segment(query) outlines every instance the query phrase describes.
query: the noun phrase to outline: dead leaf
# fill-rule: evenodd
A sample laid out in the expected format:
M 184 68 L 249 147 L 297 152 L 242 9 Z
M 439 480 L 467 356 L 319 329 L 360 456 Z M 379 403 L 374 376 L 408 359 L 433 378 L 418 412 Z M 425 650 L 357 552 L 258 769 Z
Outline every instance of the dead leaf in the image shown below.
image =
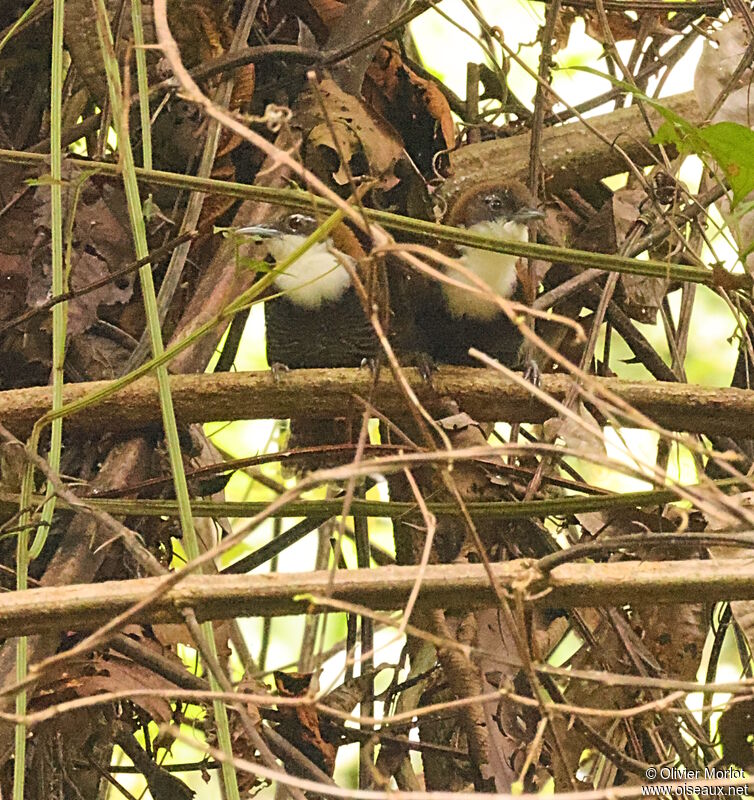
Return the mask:
M 260 13 L 264 9 L 269 16 L 266 29 L 271 30 L 279 26 L 286 17 L 298 19 L 313 35 L 317 45 L 321 47 L 327 42 L 331 29 L 343 14 L 346 4 L 335 0 L 282 0 L 281 2 L 267 5 L 267 9 L 262 6 Z
M 639 219 L 641 205 L 646 199 L 646 193 L 640 189 L 620 189 L 614 193 L 612 199 L 605 202 L 597 213 L 589 218 L 574 241 L 574 247 L 594 252 L 613 254 L 617 252 Z M 658 310 L 670 284 L 665 279 L 623 274 L 620 278 L 616 295 L 624 311 L 632 318 L 642 322 L 651 323 L 655 321 Z
M 171 648 L 179 644 L 184 645 L 194 646 L 193 639 L 188 629 L 184 624 L 174 623 L 157 623 L 152 626 L 152 631 L 159 642 L 166 648 Z
M 75 221 L 73 225 L 69 285 L 71 290 L 76 291 L 109 277 L 112 272 L 129 263 L 134 257 L 131 236 L 124 223 L 128 218 L 122 188 L 94 178 L 85 178 L 86 184 L 77 192 L 81 179 L 77 170 L 69 170 L 64 193 L 64 217 L 75 213 Z M 51 297 L 51 212 L 49 191 L 41 187 L 37 191 L 39 202 L 34 215 L 37 236 L 29 257 L 32 267 L 27 294 L 27 303 L 31 307 L 40 305 Z M 76 297 L 68 302 L 68 337 L 74 338 L 91 327 L 98 320 L 100 306 L 126 303 L 132 295 L 134 274 L 117 277 L 97 290 Z
M 570 36 L 571 28 L 576 19 L 577 15 L 575 9 L 563 8 L 557 16 L 555 23 L 552 52 L 555 54 L 561 50 L 567 47 Z
M 366 100 L 399 131 L 410 131 L 411 135 L 405 142 L 406 148 L 414 162 L 422 173 L 429 172 L 434 155 L 441 150 L 453 147 L 455 142 L 455 129 L 449 104 L 437 85 L 432 81 L 421 77 L 403 63 L 398 47 L 394 43 L 384 42 L 367 71 L 363 91 Z
M 279 726 L 284 736 L 308 758 L 331 777 L 334 770 L 337 747 L 323 738 L 320 726 L 319 714 L 308 696 L 312 674 L 278 672 L 274 673 L 276 686 L 281 697 L 302 697 L 301 703 L 295 706 L 281 705 L 278 710 L 280 721 Z
M 103 692 L 112 692 L 133 689 L 150 689 L 168 691 L 175 689 L 175 684 L 147 668 L 119 656 L 109 656 L 100 661 L 97 673 L 81 681 L 82 697 Z M 134 696 L 132 702 L 142 708 L 156 723 L 167 723 L 172 720 L 173 712 L 169 700 L 162 697 L 144 695 L 146 696 Z
M 657 319 L 657 312 L 668 289 L 669 282 L 663 278 L 648 278 L 643 275 L 621 275 L 618 285 L 617 297 L 621 300 L 622 309 L 633 319 L 651 324 Z M 626 238 L 633 230 L 640 216 L 642 206 L 648 197 L 643 189 L 619 189 L 613 196 L 613 215 L 618 246 L 622 245 Z
M 566 616 L 558 616 L 551 620 L 551 614 L 540 608 L 535 608 L 532 621 L 532 637 L 537 651 L 545 660 L 549 657 L 569 630 L 570 624 Z
M 568 417 L 559 417 L 546 420 L 543 426 L 545 436 L 548 441 L 553 441 L 557 438 L 563 441 L 565 447 L 582 454 L 586 457 L 595 454 L 605 454 L 605 444 L 601 426 L 583 402 L 579 402 L 577 412 L 582 424 Z
M 587 35 L 604 45 L 611 45 L 610 39 L 617 41 L 623 41 L 636 38 L 639 26 L 639 21 L 631 18 L 625 12 L 606 10 L 605 14 L 610 31 L 610 37 L 605 33 L 600 17 L 596 12 L 584 11 L 583 16 Z
M 381 188 L 389 189 L 399 183 L 393 169 L 403 158 L 403 143 L 397 132 L 388 122 L 381 118 L 361 99 L 345 93 L 331 79 L 324 79 L 318 87 L 319 99 L 313 94 L 308 97 L 300 96 L 297 112 L 297 120 L 308 133 L 304 145 L 304 162 L 324 176 L 343 186 L 347 183 L 345 161 L 352 175 L 356 177 L 368 176 L 378 180 Z M 322 122 L 321 101 L 330 123 Z
M 667 608 L 660 606 L 637 606 L 636 611 L 641 621 L 642 637 L 644 644 L 667 674 L 678 680 L 695 681 L 709 627 L 707 610 L 703 604 L 678 604 L 673 607 L 673 613 L 669 616 Z
M 737 16 L 723 24 L 717 31 L 713 30 L 705 41 L 694 77 L 694 91 L 701 112 L 706 116 L 712 108 L 713 104 L 723 89 L 729 89 L 729 81 L 738 68 L 749 44 L 751 34 L 743 17 Z M 713 117 L 713 121 L 732 121 L 750 127 L 752 118 L 752 97 L 751 93 L 752 71 L 750 66 L 740 76 L 739 81 L 727 95 L 722 105 Z
M 30 189 L 19 188 L 20 196 L 5 211 L 0 218 L 0 321 L 14 318 L 24 306 L 27 286 L 31 271 L 31 263 L 29 253 L 34 245 L 36 234 L 33 226 L 29 225 L 29 219 L 33 216 L 36 199 L 36 193 Z
M 130 349 L 125 347 L 119 342 L 108 336 L 100 335 L 94 331 L 90 330 L 71 340 L 66 358 L 66 369 L 80 380 L 110 380 L 115 378 L 120 374 L 123 364 L 130 354 Z

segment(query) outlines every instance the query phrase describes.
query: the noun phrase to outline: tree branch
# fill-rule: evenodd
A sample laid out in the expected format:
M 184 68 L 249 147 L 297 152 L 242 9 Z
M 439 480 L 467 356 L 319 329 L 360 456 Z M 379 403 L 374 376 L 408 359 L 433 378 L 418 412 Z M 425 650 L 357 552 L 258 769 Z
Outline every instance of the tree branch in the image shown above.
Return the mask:
M 381 412 L 395 419 L 408 418 L 403 395 L 386 370 L 380 377 L 375 395 L 371 397 L 373 377 L 366 369 L 332 369 L 328 370 L 293 370 L 275 381 L 270 372 L 171 375 L 170 382 L 177 415 L 182 423 L 305 416 L 312 418 L 343 417 L 364 407 L 356 398 L 369 398 Z M 665 428 L 695 433 L 726 434 L 754 438 L 754 393 L 744 389 L 657 382 L 642 382 L 590 377 L 591 385 L 608 390 Z M 515 385 L 491 370 L 443 366 L 434 373 L 431 385 L 421 379 L 414 369 L 405 370 L 408 382 L 430 413 L 443 414 L 443 399 L 450 396 L 477 421 L 540 422 L 554 415 L 551 409 L 532 397 L 525 385 Z M 66 430 L 84 433 L 127 432 L 159 422 L 160 412 L 156 380 L 145 377 L 92 407 L 66 418 Z M 19 439 L 28 436 L 34 422 L 50 409 L 50 388 L 42 386 L 0 392 L 0 419 Z M 564 375 L 543 375 L 540 387 L 554 399 L 564 400 L 573 380 Z M 66 405 L 108 385 L 106 381 L 66 384 L 63 397 Z
M 357 604 L 379 611 L 399 610 L 404 606 L 420 574 L 418 566 L 391 566 L 372 569 L 350 570 L 315 572 L 211 576 L 186 576 L 179 585 L 166 592 L 130 621 L 143 623 L 180 622 L 182 608 L 193 608 L 200 620 L 253 616 L 278 616 L 326 611 L 327 596 L 341 603 Z M 587 600 L 591 606 L 618 606 L 628 603 L 683 603 L 754 599 L 754 564 L 740 559 L 562 564 L 545 576 L 536 569 L 536 562 L 522 560 L 491 564 L 499 586 L 506 591 L 525 589 L 535 604 L 550 607 L 581 607 Z M 157 590 L 165 578 L 148 578 L 35 589 L 6 594 L 0 609 L 0 637 L 65 630 L 91 630 L 122 613 Z M 483 565 L 476 564 L 429 565 L 421 575 L 422 586 L 417 605 L 460 612 L 495 606 L 496 598 Z
M 598 138 L 585 124 L 577 123 L 551 127 L 543 131 L 540 154 L 549 192 L 555 194 L 569 188 L 589 187 L 604 177 L 624 171 L 628 168 L 623 154 L 610 144 L 615 143 L 636 165 L 643 166 L 656 163 L 658 147 L 649 143 L 649 133 L 637 105 L 590 118 L 588 122 L 603 139 Z M 471 181 L 478 181 L 480 176 L 493 174 L 514 175 L 525 180 L 528 171 L 531 131 L 519 135 L 477 143 L 456 150 L 450 155 L 451 175 L 442 191 L 449 201 Z M 692 91 L 662 99 L 667 108 L 689 120 L 695 126 L 703 121 Z M 664 119 L 657 110 L 647 109 L 649 119 L 656 128 Z

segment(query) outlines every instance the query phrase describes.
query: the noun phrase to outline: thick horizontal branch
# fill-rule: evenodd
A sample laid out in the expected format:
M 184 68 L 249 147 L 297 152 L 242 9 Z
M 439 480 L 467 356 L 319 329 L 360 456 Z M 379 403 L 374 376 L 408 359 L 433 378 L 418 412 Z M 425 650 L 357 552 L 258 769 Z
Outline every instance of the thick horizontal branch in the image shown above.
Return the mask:
M 651 134 L 637 104 L 587 119 L 588 126 L 579 121 L 546 129 L 542 136 L 540 153 L 549 192 L 554 193 L 573 188 L 587 187 L 604 177 L 629 170 L 629 160 L 639 167 L 656 163 L 659 149 L 649 141 Z M 477 143 L 458 149 L 451 154 L 451 177 L 442 192 L 450 197 L 463 190 L 468 181 L 479 180 L 480 175 L 501 174 L 526 176 L 528 168 L 531 133 L 527 132 L 516 136 Z M 693 125 L 701 124 L 702 116 L 692 92 L 663 98 L 662 102 L 673 112 L 684 117 Z M 645 112 L 654 129 L 659 128 L 665 118 L 655 109 L 645 106 Z
M 177 375 L 170 377 L 177 418 L 184 423 L 303 416 L 311 418 L 343 417 L 363 409 L 356 397 L 370 398 L 375 406 L 394 420 L 408 417 L 404 398 L 388 372 L 383 370 L 375 395 L 371 397 L 372 377 L 367 369 L 336 369 L 328 370 L 294 370 L 274 380 L 270 372 Z M 740 438 L 754 438 L 754 391 L 660 382 L 632 382 L 609 378 L 590 378 L 665 428 L 698 433 L 735 435 Z M 405 372 L 419 399 L 431 413 L 442 413 L 442 398 L 451 397 L 476 421 L 541 422 L 554 414 L 549 407 L 533 398 L 527 388 L 513 383 L 490 369 L 442 367 L 433 375 L 432 386 L 422 380 L 414 369 Z M 156 379 L 143 378 L 96 405 L 66 418 L 65 429 L 87 433 L 127 432 L 156 423 L 161 419 Z M 35 421 L 51 408 L 51 387 L 34 387 L 0 392 L 0 421 L 18 436 L 26 437 Z M 564 399 L 573 381 L 566 375 L 544 375 L 540 387 L 556 400 Z M 68 404 L 108 385 L 105 381 L 65 385 L 64 402 Z
M 374 569 L 338 571 L 333 578 L 330 571 L 242 575 L 188 576 L 176 587 L 158 597 L 134 619 L 142 623 L 181 622 L 181 608 L 192 607 L 201 620 L 253 616 L 280 616 L 325 611 L 325 604 L 312 604 L 312 596 L 365 606 L 376 611 L 401 610 L 420 575 L 419 568 L 390 566 Z M 754 564 L 738 559 L 714 561 L 682 561 L 562 564 L 545 577 L 526 561 L 501 562 L 492 566 L 500 586 L 509 593 L 524 586 L 538 604 L 552 607 L 615 606 L 630 603 L 680 603 L 754 599 Z M 0 608 L 0 637 L 64 630 L 92 630 L 158 591 L 164 578 L 147 578 L 131 580 L 36 589 L 6 594 Z M 462 611 L 494 606 L 495 598 L 482 564 L 428 566 L 423 576 L 418 605 Z

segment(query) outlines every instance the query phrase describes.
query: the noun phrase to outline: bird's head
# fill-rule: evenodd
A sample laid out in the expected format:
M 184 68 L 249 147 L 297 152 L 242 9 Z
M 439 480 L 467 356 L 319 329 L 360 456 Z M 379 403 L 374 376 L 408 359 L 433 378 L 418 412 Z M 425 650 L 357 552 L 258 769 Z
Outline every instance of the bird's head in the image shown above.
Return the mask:
M 298 213 L 288 213 L 268 223 L 243 227 L 238 229 L 236 233 L 254 236 L 264 239 L 291 237 L 298 237 L 304 239 L 311 235 L 318 227 L 318 222 L 312 215 Z
M 451 202 L 445 219 L 446 223 L 492 238 L 512 242 L 527 242 L 529 238 L 529 224 L 545 216 L 535 207 L 535 199 L 525 186 L 517 180 L 490 180 L 471 185 Z M 517 256 L 469 246 L 459 245 L 451 250 L 460 254 L 461 265 L 479 278 L 494 292 L 502 297 L 509 298 L 514 296 L 520 284 L 518 269 L 520 260 Z M 458 287 L 444 284 L 443 289 L 448 309 L 452 317 L 463 317 L 479 321 L 489 321 L 501 315 L 500 307 L 492 300 Z M 462 275 L 453 277 L 458 281 L 473 286 L 473 282 Z
M 468 228 L 487 222 L 511 222 L 522 225 L 542 219 L 544 215 L 535 206 L 534 198 L 525 186 L 518 181 L 510 180 L 498 183 L 488 183 L 480 187 L 475 187 L 459 196 L 453 204 L 448 215 L 448 222 L 453 225 Z
M 306 239 L 318 229 L 319 223 L 315 217 L 301 213 L 287 213 L 267 223 L 239 228 L 236 233 L 259 237 L 268 259 L 278 265 L 287 262 L 285 270 L 275 275 L 274 282 L 278 289 L 285 293 L 290 301 L 297 305 L 310 310 L 319 309 L 323 302 L 339 300 L 351 284 L 351 277 L 344 264 L 353 264 L 353 259 L 334 248 L 332 238 L 314 243 L 304 253 L 299 252 Z M 299 257 L 291 260 L 297 252 Z

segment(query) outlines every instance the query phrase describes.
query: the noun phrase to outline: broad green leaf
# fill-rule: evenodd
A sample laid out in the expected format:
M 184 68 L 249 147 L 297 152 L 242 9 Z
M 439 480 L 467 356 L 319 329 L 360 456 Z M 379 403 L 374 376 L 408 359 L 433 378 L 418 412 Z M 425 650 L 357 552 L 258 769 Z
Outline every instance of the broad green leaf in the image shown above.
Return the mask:
M 663 106 L 662 102 L 647 96 L 630 84 L 588 67 L 576 68 L 602 77 L 656 109 L 666 119 L 650 142 L 657 144 L 674 144 L 681 153 L 693 153 L 701 157 L 708 156 L 718 164 L 733 192 L 732 205 L 736 205 L 754 190 L 754 131 L 743 125 L 727 121 L 716 123 L 703 127 L 696 126 L 677 113 Z
M 708 153 L 719 165 L 733 191 L 733 205 L 740 201 L 754 189 L 754 131 L 740 124 L 731 122 L 719 122 L 698 130 L 698 136 L 706 143 Z

